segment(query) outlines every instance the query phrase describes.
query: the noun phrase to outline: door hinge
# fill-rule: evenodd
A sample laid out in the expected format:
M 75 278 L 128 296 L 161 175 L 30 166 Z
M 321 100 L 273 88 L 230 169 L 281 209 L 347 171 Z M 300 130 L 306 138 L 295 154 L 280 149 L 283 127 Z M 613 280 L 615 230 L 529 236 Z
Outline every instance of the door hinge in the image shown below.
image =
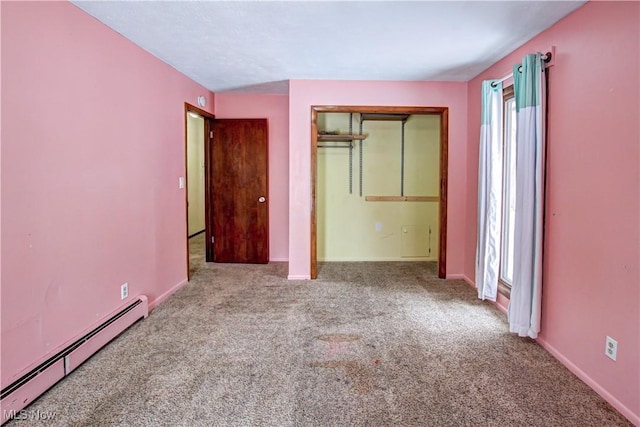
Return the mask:
M 210 138 L 213 138 L 213 131 L 210 131 Z
M 211 236 L 211 243 L 214 243 L 214 236 Z

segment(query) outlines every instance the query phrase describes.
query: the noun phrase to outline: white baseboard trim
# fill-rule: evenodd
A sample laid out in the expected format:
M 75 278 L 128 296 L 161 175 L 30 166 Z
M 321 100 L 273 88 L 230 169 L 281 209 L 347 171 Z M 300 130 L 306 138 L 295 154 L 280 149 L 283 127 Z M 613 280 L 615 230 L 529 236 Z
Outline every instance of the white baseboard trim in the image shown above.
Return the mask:
M 165 300 L 174 293 L 189 282 L 185 279 L 174 286 L 167 291 L 162 294 L 154 300 L 153 301 L 149 303 L 149 311 L 153 310 L 154 309 Z
M 637 426 L 640 426 L 640 414 L 636 414 L 634 413 L 606 390 L 598 383 L 573 363 L 555 348 L 542 338 L 538 337 L 536 340 L 543 348 L 558 360 L 574 374 L 595 391 L 630 421 Z
M 285 258 L 277 257 L 275 258 L 270 258 L 269 261 L 272 262 L 288 262 L 288 258 Z
M 310 275 L 288 275 L 288 280 L 310 280 Z

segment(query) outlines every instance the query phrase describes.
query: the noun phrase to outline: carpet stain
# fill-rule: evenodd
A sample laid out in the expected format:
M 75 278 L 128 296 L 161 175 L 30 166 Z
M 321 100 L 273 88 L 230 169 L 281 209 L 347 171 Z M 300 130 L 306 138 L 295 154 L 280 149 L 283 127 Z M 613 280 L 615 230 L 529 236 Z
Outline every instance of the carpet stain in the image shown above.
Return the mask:
M 334 343 L 353 342 L 362 339 L 362 335 L 350 334 L 342 334 L 338 333 L 336 334 L 330 334 L 320 335 L 316 337 L 319 340 Z
M 311 367 L 318 368 L 340 369 L 348 379 L 354 391 L 359 394 L 366 394 L 370 393 L 373 387 L 372 371 L 361 362 L 356 360 L 333 360 L 331 361 L 317 361 L 311 363 Z

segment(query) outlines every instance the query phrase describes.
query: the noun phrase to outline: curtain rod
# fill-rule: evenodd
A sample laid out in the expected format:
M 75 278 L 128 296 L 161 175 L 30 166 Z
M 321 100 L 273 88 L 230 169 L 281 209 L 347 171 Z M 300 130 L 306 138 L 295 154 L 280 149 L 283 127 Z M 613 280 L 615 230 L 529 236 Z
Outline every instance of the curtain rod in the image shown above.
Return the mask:
M 552 54 L 551 52 L 547 52 L 547 53 L 541 55 L 541 57 L 545 63 L 549 63 L 550 62 L 552 58 Z M 504 81 L 509 79 L 509 78 L 513 77 L 513 72 L 499 79 L 496 79 L 500 82 L 504 82 Z M 497 82 L 493 81 L 491 84 L 492 88 L 497 86 Z M 521 71 L 522 66 L 520 66 L 517 70 Z

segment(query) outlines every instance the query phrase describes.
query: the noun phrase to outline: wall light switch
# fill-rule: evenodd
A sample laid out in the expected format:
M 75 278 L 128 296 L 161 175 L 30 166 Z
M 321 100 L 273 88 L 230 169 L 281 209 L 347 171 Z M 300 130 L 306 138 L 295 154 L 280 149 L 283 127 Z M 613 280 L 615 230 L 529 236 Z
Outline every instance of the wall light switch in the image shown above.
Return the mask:
M 185 187 L 185 177 L 179 177 L 179 187 L 180 189 L 184 189 Z

